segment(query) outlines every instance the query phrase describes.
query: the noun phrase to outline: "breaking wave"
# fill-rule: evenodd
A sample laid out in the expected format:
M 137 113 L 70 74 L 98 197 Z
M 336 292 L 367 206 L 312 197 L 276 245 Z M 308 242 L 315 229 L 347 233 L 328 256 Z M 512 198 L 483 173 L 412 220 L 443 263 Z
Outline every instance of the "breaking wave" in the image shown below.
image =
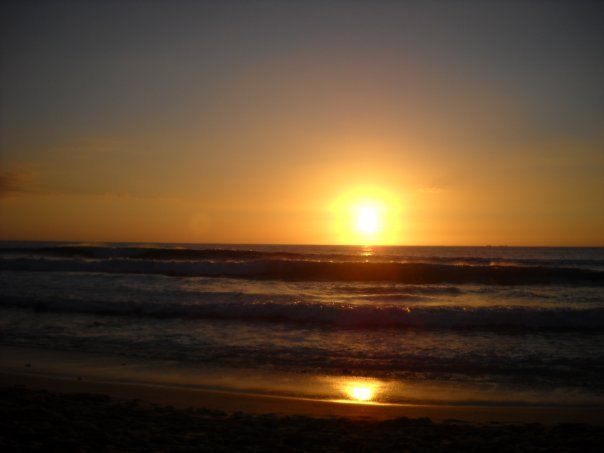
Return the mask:
M 589 329 L 604 329 L 604 308 L 575 309 L 571 308 L 540 308 L 496 306 L 492 307 L 474 307 L 437 306 L 412 307 L 401 305 L 374 305 L 306 302 L 293 299 L 285 300 L 262 298 L 235 298 L 224 303 L 224 298 L 196 303 L 190 301 L 184 303 L 108 301 L 73 298 L 42 299 L 15 296 L 3 299 L 1 306 L 48 312 L 142 317 L 235 320 L 250 322 L 273 322 L 310 324 L 318 326 L 332 325 L 353 328 L 481 329 L 489 330 L 510 329 Z
M 472 283 L 502 285 L 528 285 L 573 284 L 604 286 L 604 271 L 576 268 L 533 266 L 471 266 L 463 264 L 408 263 L 388 262 L 343 262 L 267 259 L 259 259 L 247 261 L 215 261 L 209 260 L 195 261 L 138 260 L 121 258 L 99 259 L 58 259 L 14 257 L 0 259 L 0 270 L 27 271 L 43 271 L 142 274 L 155 274 L 173 276 L 194 276 L 299 281 L 381 281 L 414 284 L 455 284 Z
M 440 253 L 429 248 L 420 248 L 422 253 L 412 247 L 375 247 L 370 254 L 363 253 L 363 248 L 353 247 L 284 247 L 278 250 L 274 246 L 267 249 L 256 246 L 252 249 L 211 247 L 201 248 L 146 246 L 93 245 L 65 245 L 27 246 L 8 246 L 0 247 L 0 256 L 9 257 L 81 259 L 117 259 L 167 261 L 190 261 L 239 262 L 259 260 L 313 261 L 330 262 L 419 263 L 478 266 L 526 266 L 549 267 L 576 267 L 590 269 L 604 269 L 602 253 L 592 250 L 562 254 L 554 249 L 544 251 L 532 257 L 528 257 L 519 250 L 504 248 L 463 248 L 453 251 L 440 248 Z M 504 254 L 501 250 L 509 250 Z M 535 248 L 530 253 L 535 254 Z

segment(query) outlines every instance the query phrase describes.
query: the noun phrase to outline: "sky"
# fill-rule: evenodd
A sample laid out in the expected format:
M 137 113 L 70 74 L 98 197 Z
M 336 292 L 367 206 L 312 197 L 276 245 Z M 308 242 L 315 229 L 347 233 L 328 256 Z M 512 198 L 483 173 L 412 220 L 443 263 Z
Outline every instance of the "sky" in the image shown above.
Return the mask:
M 3 1 L 2 5 L 0 103 L 0 240 L 29 240 L 227 243 L 457 245 L 604 245 L 604 2 L 570 1 L 441 1 L 99 1 Z M 359 227 L 359 211 L 375 216 L 376 228 Z

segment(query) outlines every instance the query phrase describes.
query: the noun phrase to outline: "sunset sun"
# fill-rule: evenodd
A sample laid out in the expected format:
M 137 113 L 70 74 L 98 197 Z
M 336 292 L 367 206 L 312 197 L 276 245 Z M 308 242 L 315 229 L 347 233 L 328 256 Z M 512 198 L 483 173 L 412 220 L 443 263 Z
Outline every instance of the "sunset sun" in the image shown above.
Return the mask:
M 376 234 L 381 228 L 381 222 L 380 213 L 378 207 L 373 205 L 362 205 L 357 208 L 356 227 L 359 232 L 363 234 Z
M 344 229 L 352 239 L 350 241 L 358 244 L 371 245 L 377 245 L 388 241 L 389 228 L 389 224 L 392 220 L 387 218 L 391 209 L 385 200 L 372 197 L 365 197 L 358 200 L 352 201 L 346 210 L 347 224 Z
M 384 245 L 393 243 L 400 240 L 400 205 L 397 199 L 384 189 L 379 188 L 359 188 L 348 192 L 335 201 L 333 208 L 336 232 L 342 243 L 362 245 Z

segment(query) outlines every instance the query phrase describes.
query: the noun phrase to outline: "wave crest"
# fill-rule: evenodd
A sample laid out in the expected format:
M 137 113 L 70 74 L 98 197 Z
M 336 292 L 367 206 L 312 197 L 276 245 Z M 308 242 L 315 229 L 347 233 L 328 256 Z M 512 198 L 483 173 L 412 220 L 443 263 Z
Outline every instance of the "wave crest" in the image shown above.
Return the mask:
M 579 268 L 451 265 L 427 263 L 387 263 L 261 260 L 238 262 L 213 261 L 209 260 L 192 262 L 184 261 L 134 260 L 121 258 L 98 260 L 26 258 L 0 258 L 0 270 L 119 273 L 148 274 L 156 274 L 172 276 L 193 276 L 239 278 L 296 281 L 382 281 L 414 284 L 469 283 L 505 285 L 520 285 L 575 284 L 604 286 L 604 272 Z
M 547 309 L 538 309 L 526 307 L 479 307 L 475 308 L 461 307 L 412 307 L 396 305 L 377 306 L 336 303 L 321 303 L 290 300 L 286 301 L 264 301 L 238 300 L 226 302 L 178 303 L 111 301 L 69 299 L 43 300 L 24 297 L 9 297 L 0 303 L 6 308 L 10 307 L 62 313 L 78 313 L 104 315 L 171 318 L 197 318 L 231 320 L 239 320 L 247 322 L 277 322 L 310 324 L 318 326 L 331 325 L 354 328 L 476 329 L 496 330 L 501 329 L 604 329 L 604 308 L 575 309 L 571 308 Z

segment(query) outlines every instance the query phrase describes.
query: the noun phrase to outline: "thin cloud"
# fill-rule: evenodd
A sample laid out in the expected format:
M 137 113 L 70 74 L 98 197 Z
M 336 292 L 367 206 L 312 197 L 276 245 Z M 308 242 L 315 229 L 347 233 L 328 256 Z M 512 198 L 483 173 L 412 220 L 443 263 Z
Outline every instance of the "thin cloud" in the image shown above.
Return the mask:
M 14 198 L 20 196 L 33 194 L 37 195 L 58 196 L 79 196 L 100 198 L 112 200 L 134 200 L 147 201 L 170 202 L 176 203 L 194 201 L 185 197 L 170 196 L 155 194 L 147 194 L 124 191 L 73 190 L 62 188 L 52 188 L 41 182 L 34 171 L 0 171 L 0 199 Z
M 0 173 L 0 198 L 7 198 L 29 193 L 37 192 L 36 191 L 34 180 L 34 175 L 32 172 L 24 171 L 4 171 Z
M 444 187 L 434 186 L 424 186 L 426 187 L 420 187 L 418 192 L 430 194 L 435 194 L 444 192 L 446 190 Z

